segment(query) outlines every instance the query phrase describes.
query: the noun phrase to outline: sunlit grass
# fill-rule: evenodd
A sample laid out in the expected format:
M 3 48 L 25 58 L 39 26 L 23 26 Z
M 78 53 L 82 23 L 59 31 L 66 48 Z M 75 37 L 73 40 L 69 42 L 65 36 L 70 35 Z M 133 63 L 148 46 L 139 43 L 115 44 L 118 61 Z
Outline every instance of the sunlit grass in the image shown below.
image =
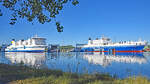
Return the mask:
M 23 80 L 18 80 L 10 83 L 15 84 L 109 84 L 114 80 L 106 79 L 99 79 L 98 76 L 94 75 L 85 75 L 77 76 L 73 74 L 69 73 L 71 74 L 67 73 L 65 73 L 61 76 L 57 77 L 53 75 L 47 77 L 43 77 L 31 78 Z
M 0 81 L 4 82 L 8 82 L 18 80 L 22 80 L 27 78 L 40 77 L 44 76 L 47 77 L 51 75 L 59 76 L 63 74 L 63 72 L 58 70 L 54 70 L 42 69 L 38 69 L 30 68 L 26 66 L 18 65 L 11 65 L 13 66 L 5 64 L 0 64 Z
M 150 84 L 150 81 L 145 77 L 139 76 L 135 77 L 131 77 L 123 79 L 119 79 L 114 77 L 112 77 L 108 74 L 79 74 L 64 72 L 57 70 L 39 69 L 30 68 L 26 66 L 21 66 L 15 65 L 11 66 L 6 64 L 0 64 L 0 82 L 12 84 Z
M 138 76 L 136 77 L 132 77 L 126 78 L 122 80 L 114 80 L 114 84 L 150 84 L 150 82 L 146 77 Z

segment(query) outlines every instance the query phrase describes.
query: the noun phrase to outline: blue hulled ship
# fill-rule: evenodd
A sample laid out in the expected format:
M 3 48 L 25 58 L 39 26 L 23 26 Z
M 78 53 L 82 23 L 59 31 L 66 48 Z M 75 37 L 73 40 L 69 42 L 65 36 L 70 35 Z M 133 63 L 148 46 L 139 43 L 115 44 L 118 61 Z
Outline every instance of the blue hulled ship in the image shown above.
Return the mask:
M 136 41 L 126 41 L 116 42 L 112 42 L 111 39 L 103 36 L 103 38 L 102 36 L 99 40 L 98 38 L 95 40 L 93 40 L 90 38 L 89 37 L 88 44 L 84 45 L 80 48 L 80 52 L 143 52 L 143 50 L 145 46 L 146 44 L 147 46 L 147 42 L 145 41 L 140 41 L 142 40 Z

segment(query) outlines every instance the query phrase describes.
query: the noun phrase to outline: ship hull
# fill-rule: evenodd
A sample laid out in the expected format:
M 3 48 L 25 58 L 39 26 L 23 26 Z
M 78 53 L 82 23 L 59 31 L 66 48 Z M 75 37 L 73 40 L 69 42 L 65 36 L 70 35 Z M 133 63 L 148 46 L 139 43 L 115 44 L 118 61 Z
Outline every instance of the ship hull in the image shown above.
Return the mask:
M 99 46 L 95 47 L 85 47 L 81 48 L 81 50 L 79 51 L 84 52 L 143 52 L 143 50 L 145 46 L 146 45 L 135 45 L 137 46 L 134 45 L 132 46 L 107 46 L 103 47 Z
M 10 48 L 12 49 L 7 48 L 6 47 L 5 52 L 45 52 L 45 48 Z
M 44 52 L 44 50 L 7 50 L 4 52 Z

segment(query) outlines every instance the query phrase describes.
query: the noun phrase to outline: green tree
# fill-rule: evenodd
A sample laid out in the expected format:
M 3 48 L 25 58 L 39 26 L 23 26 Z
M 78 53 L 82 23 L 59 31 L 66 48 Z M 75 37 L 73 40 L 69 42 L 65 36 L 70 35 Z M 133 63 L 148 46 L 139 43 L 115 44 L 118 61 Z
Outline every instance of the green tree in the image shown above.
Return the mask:
M 10 23 L 12 25 L 14 25 L 16 22 L 18 18 L 23 18 L 21 19 L 25 18 L 30 22 L 32 22 L 34 20 L 38 20 L 39 23 L 43 24 L 47 22 L 51 22 L 51 20 L 56 18 L 56 14 L 57 16 L 62 9 L 63 9 L 64 5 L 71 2 L 75 7 L 79 2 L 77 1 L 79 0 L 0 0 L 0 5 L 1 5 L 13 12 L 12 13 L 11 15 L 12 17 Z M 55 20 L 56 25 L 58 33 L 59 32 L 63 32 L 63 26 L 59 24 L 61 23 Z M 0 11 L 0 16 L 4 15 L 3 14 L 1 8 Z
M 148 45 L 148 48 L 150 48 L 150 45 Z

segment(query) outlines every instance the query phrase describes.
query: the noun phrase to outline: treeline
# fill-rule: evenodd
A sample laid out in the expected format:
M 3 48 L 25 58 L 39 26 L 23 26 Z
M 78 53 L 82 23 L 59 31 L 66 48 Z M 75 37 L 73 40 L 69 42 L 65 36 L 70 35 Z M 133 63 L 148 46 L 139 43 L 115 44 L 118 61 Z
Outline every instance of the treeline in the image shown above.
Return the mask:
M 75 47 L 71 45 L 67 45 L 65 46 L 61 46 L 59 47 L 61 52 L 68 52 L 74 49 Z
M 150 45 L 148 45 L 144 47 L 144 49 L 149 48 L 150 48 Z
M 148 48 L 150 48 L 150 45 L 148 45 Z

